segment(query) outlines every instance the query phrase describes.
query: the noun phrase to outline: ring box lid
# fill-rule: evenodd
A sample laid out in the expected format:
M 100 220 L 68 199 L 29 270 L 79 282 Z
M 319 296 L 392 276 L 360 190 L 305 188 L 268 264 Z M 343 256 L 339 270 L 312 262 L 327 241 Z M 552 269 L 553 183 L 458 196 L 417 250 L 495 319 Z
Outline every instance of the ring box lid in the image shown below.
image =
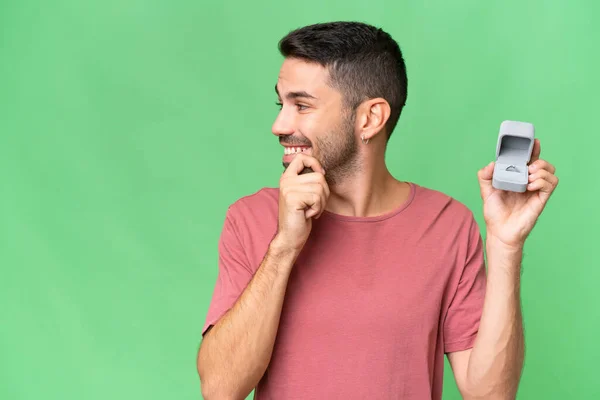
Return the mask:
M 525 122 L 513 121 L 503 121 L 501 124 L 496 151 L 496 163 L 508 167 L 512 165 L 518 168 L 525 168 L 530 161 L 533 148 L 535 132 L 533 124 Z

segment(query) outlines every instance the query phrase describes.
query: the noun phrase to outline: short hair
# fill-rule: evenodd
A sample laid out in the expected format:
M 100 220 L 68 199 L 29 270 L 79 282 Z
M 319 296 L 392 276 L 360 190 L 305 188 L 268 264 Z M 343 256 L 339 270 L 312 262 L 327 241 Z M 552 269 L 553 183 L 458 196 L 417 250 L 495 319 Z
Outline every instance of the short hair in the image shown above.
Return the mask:
M 388 141 L 394 129 L 407 99 L 407 79 L 405 62 L 399 45 L 390 35 L 381 29 L 364 23 L 339 21 L 309 25 L 292 31 L 280 40 L 278 47 L 281 54 L 286 58 L 295 58 L 319 64 L 329 70 L 330 80 L 329 84 L 341 92 L 346 106 L 353 110 L 365 100 L 379 97 L 383 98 L 389 103 L 391 110 L 386 126 Z

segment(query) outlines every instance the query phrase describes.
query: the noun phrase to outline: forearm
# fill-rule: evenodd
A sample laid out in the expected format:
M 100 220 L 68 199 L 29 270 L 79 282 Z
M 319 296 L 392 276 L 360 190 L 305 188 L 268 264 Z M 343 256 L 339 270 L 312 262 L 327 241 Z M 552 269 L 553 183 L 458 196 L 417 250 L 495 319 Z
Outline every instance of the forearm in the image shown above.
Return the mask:
M 506 246 L 492 237 L 488 237 L 486 244 L 488 267 L 488 277 L 485 298 L 479 331 L 469 360 L 467 377 L 473 398 L 500 399 L 515 399 L 522 369 L 524 356 L 524 340 L 520 296 L 520 277 L 522 254 L 522 248 L 517 248 Z
M 198 370 L 201 382 L 203 395 L 207 398 L 244 399 L 260 380 L 269 364 L 278 328 L 285 293 L 290 272 L 297 256 L 297 252 L 285 250 L 274 240 L 260 266 L 248 285 L 234 305 L 205 336 L 198 354 Z

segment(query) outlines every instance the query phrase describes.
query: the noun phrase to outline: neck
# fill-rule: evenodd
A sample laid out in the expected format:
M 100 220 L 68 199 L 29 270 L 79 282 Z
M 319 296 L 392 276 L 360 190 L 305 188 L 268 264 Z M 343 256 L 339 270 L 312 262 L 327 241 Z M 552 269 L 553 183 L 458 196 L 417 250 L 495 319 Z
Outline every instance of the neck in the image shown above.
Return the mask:
M 326 210 L 336 214 L 359 217 L 370 217 L 384 214 L 392 211 L 405 202 L 408 197 L 410 189 L 408 184 L 395 179 L 388 170 L 383 157 L 379 157 L 377 162 L 363 158 L 360 163 L 360 167 L 352 175 L 339 179 L 335 179 L 335 183 L 330 184 L 330 195 L 327 203 Z

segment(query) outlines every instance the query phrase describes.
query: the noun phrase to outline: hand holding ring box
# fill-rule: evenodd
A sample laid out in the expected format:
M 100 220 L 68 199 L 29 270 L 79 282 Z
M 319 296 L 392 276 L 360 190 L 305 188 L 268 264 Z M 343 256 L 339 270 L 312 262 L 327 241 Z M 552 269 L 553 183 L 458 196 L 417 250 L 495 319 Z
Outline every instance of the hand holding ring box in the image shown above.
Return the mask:
M 525 192 L 528 184 L 528 164 L 531 158 L 534 142 L 534 125 L 526 122 L 512 121 L 507 120 L 501 123 L 496 150 L 496 160 L 493 174 L 492 185 L 495 189 L 517 192 Z

